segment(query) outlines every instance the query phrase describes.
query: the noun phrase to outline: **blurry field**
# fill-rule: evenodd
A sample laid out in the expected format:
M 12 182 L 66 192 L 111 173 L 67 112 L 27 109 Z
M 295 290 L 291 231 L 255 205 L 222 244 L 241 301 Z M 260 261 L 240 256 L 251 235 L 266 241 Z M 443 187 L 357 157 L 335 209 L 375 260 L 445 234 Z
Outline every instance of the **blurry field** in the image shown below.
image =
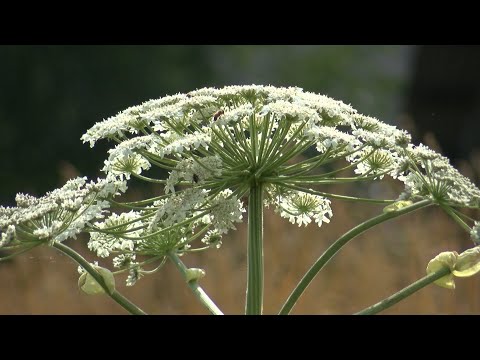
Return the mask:
M 425 269 L 429 260 L 442 251 L 453 250 L 460 252 L 471 246 L 468 236 L 437 208 L 427 208 L 386 223 L 354 239 L 320 272 L 294 309 L 293 314 L 347 314 L 355 312 L 380 300 L 425 275 Z M 39 248 L 0 265 L 0 314 L 124 314 L 124 310 L 107 297 L 85 295 L 77 289 L 77 265 L 53 249 Z M 373 205 L 359 205 L 334 200 L 332 204 L 334 214 L 332 222 L 319 228 L 313 225 L 299 228 L 267 210 L 265 220 L 265 298 L 264 313 L 275 314 L 294 286 L 319 255 L 340 235 L 363 220 L 380 213 L 383 206 Z M 220 249 L 184 257 L 187 266 L 204 268 L 208 274 L 200 283 L 226 314 L 239 314 L 243 312 L 246 268 L 246 223 L 241 223 L 236 232 L 231 232 Z M 133 288 L 124 287 L 124 277 L 117 279 L 118 289 L 149 313 L 156 314 L 207 314 L 198 303 L 172 264 L 167 264 L 159 273 L 142 278 Z M 480 288 L 480 276 L 456 280 L 457 289 L 453 291 L 431 285 L 391 308 L 384 314 L 472 314 L 480 312 L 477 294 Z M 85 238 L 68 242 L 88 258 L 93 259 L 86 248 Z M 376 190 L 386 195 L 391 190 L 388 184 Z

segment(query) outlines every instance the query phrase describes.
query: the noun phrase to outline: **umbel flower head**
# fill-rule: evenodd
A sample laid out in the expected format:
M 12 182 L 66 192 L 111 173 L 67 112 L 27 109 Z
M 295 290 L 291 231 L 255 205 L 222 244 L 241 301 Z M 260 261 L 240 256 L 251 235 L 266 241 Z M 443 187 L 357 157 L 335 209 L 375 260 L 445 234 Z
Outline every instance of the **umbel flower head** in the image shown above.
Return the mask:
M 30 195 L 16 194 L 17 207 L 0 207 L 0 230 L 2 235 L 0 245 L 5 246 L 9 245 L 16 246 L 32 246 L 45 243 L 61 242 L 80 233 L 92 219 L 102 218 L 105 211 L 110 205 L 107 199 L 126 190 L 126 183 L 108 175 L 107 179 L 100 179 L 96 182 L 87 182 L 86 176 L 70 180 L 61 188 L 48 193 L 44 196 L 39 198 Z
M 371 117 L 360 114 L 350 106 L 325 96 L 305 91 L 295 87 L 252 86 L 230 86 L 219 89 L 207 88 L 148 101 L 140 105 L 129 108 L 93 126 L 81 138 L 92 147 L 101 139 L 114 141 L 103 169 L 107 175 L 121 180 L 134 178 L 163 185 L 164 195 L 125 205 L 131 210 L 128 214 L 111 217 L 93 228 L 100 233 L 91 237 L 89 247 L 100 256 L 116 253 L 115 264 L 129 269 L 131 278 L 138 278 L 140 268 L 133 256 L 140 254 L 161 257 L 173 250 L 183 253 L 196 250 L 190 246 L 195 239 L 201 239 L 205 248 L 218 247 L 222 236 L 242 220 L 245 210 L 242 200 L 253 188 L 261 187 L 265 206 L 273 206 L 279 215 L 300 226 L 314 222 L 319 226 L 330 221 L 333 214 L 329 199 L 343 196 L 326 192 L 322 185 L 374 181 L 390 176 L 405 183 L 405 190 L 398 199 L 408 202 L 426 198 L 443 206 L 458 206 L 479 207 L 480 191 L 449 164 L 448 160 L 424 146 L 412 146 L 409 133 Z M 155 167 L 169 174 L 163 180 L 148 175 Z

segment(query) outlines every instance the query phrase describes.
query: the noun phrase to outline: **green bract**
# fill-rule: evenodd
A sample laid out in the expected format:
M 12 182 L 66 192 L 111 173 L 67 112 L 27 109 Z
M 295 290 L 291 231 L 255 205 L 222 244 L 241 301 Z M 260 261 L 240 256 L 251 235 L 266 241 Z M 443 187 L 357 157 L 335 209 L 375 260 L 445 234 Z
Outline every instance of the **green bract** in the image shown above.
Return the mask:
M 90 295 L 104 294 L 106 292 L 104 288 L 98 283 L 90 273 L 84 272 L 79 276 L 78 285 L 82 291 Z M 100 275 L 103 280 L 105 285 L 111 294 L 115 289 L 115 280 L 113 274 L 107 269 L 98 266 L 94 266 L 95 271 Z
M 206 274 L 204 270 L 199 268 L 190 268 L 185 271 L 185 276 L 187 283 L 193 281 L 197 281 L 205 276 L 205 274 Z
M 426 270 L 427 274 L 434 272 L 442 268 L 446 267 L 453 271 L 458 255 L 456 252 L 442 252 L 429 262 Z M 452 272 L 451 273 L 435 281 L 435 284 L 448 289 L 454 289 L 455 285 Z
M 450 268 L 451 273 L 434 282 L 436 285 L 450 289 L 455 289 L 454 276 L 459 277 L 469 277 L 477 274 L 480 270 L 480 247 L 477 247 L 467 250 L 459 255 L 456 251 L 442 252 L 430 261 L 427 267 L 427 274 L 433 273 L 444 267 Z

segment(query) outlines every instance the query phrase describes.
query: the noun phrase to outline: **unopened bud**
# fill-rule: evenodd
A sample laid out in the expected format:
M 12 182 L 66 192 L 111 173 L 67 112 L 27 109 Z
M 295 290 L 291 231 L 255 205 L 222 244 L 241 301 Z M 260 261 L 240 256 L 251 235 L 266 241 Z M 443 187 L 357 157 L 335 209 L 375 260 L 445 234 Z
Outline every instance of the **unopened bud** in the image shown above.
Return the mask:
M 441 269 L 446 267 L 453 271 L 457 260 L 458 253 L 454 251 L 455 252 L 442 252 L 429 262 L 426 270 L 427 274 L 435 272 Z M 449 289 L 455 289 L 455 285 L 453 275 L 451 272 L 443 277 L 435 281 L 434 283 L 439 286 Z
M 205 276 L 205 274 L 206 274 L 204 270 L 199 268 L 190 268 L 186 270 L 186 274 L 185 275 L 187 283 L 194 281 L 197 281 Z
M 461 277 L 468 277 L 474 275 L 480 271 L 480 247 L 476 247 L 467 250 L 460 254 L 457 259 L 454 270 L 452 272 L 454 276 Z
M 385 213 L 397 211 L 405 207 L 409 206 L 413 204 L 413 202 L 409 200 L 403 200 L 399 201 L 396 201 L 396 202 L 386 206 L 385 208 L 384 206 L 383 212 Z
M 90 295 L 102 294 L 106 293 L 104 289 L 88 272 L 84 272 L 79 278 L 78 285 L 82 291 Z M 102 278 L 109 292 L 112 293 L 115 289 L 115 280 L 114 276 L 110 270 L 97 266 L 93 267 Z

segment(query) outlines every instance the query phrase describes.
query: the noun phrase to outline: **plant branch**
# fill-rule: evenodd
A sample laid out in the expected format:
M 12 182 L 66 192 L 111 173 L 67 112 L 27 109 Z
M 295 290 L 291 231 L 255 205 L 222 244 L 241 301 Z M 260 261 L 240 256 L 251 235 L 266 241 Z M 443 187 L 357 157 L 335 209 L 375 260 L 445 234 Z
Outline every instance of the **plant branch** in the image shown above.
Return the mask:
M 75 251 L 69 247 L 61 243 L 55 242 L 53 245 L 54 248 L 63 253 L 71 258 L 81 266 L 90 274 L 105 291 L 105 293 L 126 310 L 131 314 L 138 315 L 147 315 L 146 313 L 121 294 L 116 290 L 111 293 L 104 281 L 103 277 L 96 271 L 92 265 L 79 254 Z
M 223 315 L 223 313 L 198 284 L 197 280 L 186 281 L 188 285 L 198 299 L 208 310 L 211 314 L 216 315 Z M 169 257 L 176 266 L 181 273 L 185 280 L 187 280 L 186 275 L 188 269 L 185 265 L 181 260 L 177 254 L 173 253 L 169 253 Z
M 411 295 L 417 291 L 441 278 L 450 273 L 451 271 L 448 267 L 444 267 L 431 273 L 411 284 L 403 289 L 379 302 L 356 313 L 355 315 L 371 315 L 376 314 L 394 305 L 405 298 Z
M 431 205 L 431 200 L 423 200 L 416 203 L 398 210 L 381 214 L 358 225 L 347 232 L 339 238 L 321 255 L 307 272 L 294 289 L 278 314 L 285 315 L 289 314 L 291 310 L 308 286 L 318 273 L 342 247 L 354 238 L 369 229 L 381 223 L 391 219 L 419 209 L 429 205 Z

